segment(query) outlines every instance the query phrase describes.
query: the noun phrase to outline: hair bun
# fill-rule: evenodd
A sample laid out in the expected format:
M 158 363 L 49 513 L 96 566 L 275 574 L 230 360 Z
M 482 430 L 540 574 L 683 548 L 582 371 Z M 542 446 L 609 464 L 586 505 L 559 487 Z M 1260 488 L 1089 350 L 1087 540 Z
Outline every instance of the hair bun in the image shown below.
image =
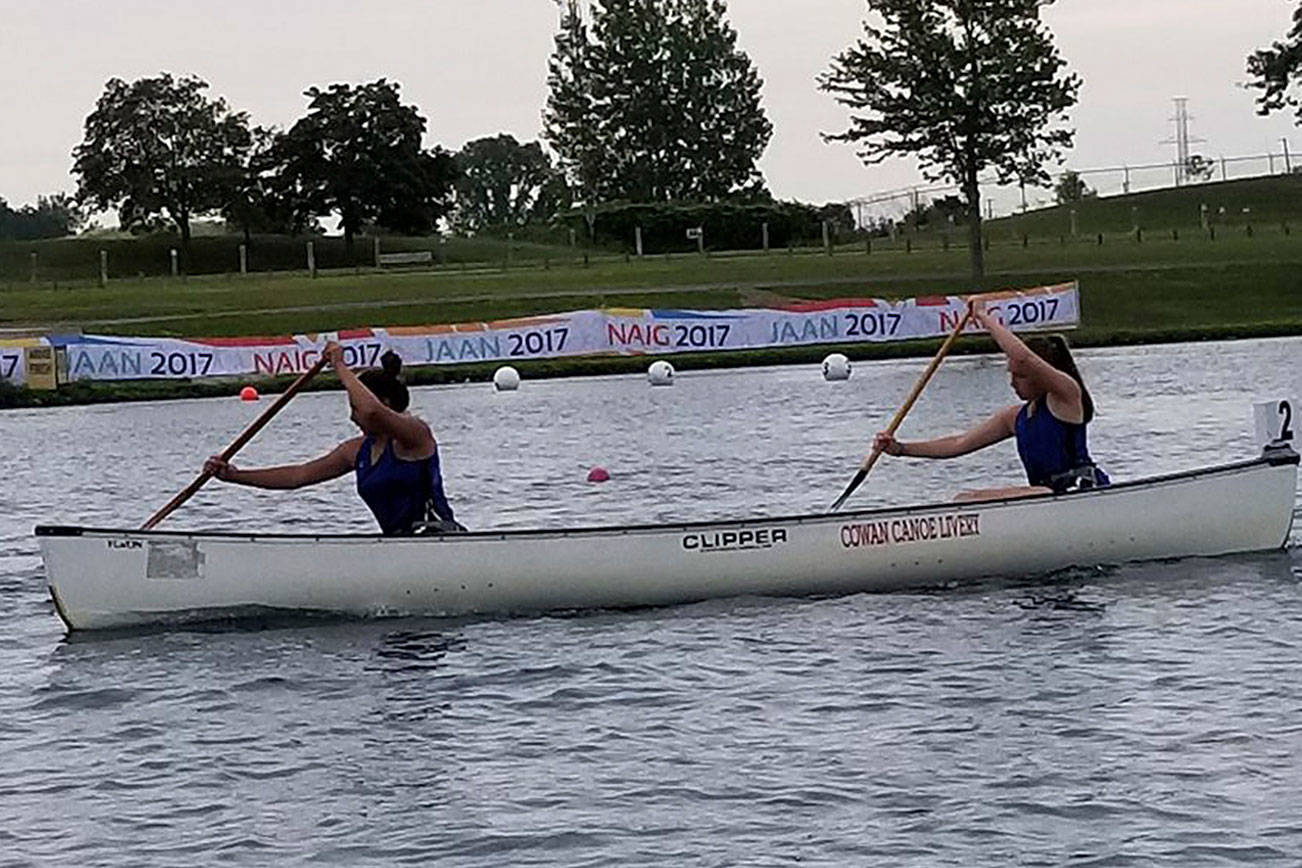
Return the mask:
M 400 375 L 402 368 L 402 359 L 396 352 L 390 349 L 383 354 L 380 360 L 383 371 L 389 376 L 395 379 Z

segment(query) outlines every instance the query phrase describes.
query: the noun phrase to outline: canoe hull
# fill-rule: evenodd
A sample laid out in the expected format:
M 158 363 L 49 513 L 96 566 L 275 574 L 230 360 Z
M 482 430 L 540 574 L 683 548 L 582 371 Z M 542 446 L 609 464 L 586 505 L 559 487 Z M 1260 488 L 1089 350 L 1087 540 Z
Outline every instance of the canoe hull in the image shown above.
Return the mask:
M 1284 449 L 1254 461 L 1060 496 L 729 522 L 398 538 L 363 535 L 250 535 L 37 527 L 49 586 L 61 616 L 70 629 L 98 629 L 211 618 L 248 610 L 318 611 L 363 616 L 404 614 L 457 615 L 665 605 L 740 595 L 821 595 L 909 589 L 993 576 L 1034 575 L 1070 566 L 1265 550 L 1284 546 L 1292 525 L 1298 457 Z

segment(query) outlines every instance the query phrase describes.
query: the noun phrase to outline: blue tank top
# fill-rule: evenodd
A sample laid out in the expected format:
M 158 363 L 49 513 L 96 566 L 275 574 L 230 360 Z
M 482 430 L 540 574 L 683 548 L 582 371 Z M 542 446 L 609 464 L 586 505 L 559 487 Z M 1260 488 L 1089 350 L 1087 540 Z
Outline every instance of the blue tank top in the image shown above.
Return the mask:
M 1048 487 L 1059 493 L 1077 486 L 1090 487 L 1110 484 L 1107 475 L 1097 467 L 1088 452 L 1086 441 L 1086 424 L 1065 422 L 1055 417 L 1045 403 L 1028 402 L 1019 410 L 1015 423 L 1015 434 L 1018 451 L 1031 485 Z M 1029 412 L 1034 405 L 1035 413 Z
M 359 448 L 355 463 L 356 480 L 358 493 L 371 510 L 385 535 L 403 535 L 412 533 L 416 524 L 430 519 L 440 519 L 451 522 L 456 519 L 444 493 L 437 447 L 429 458 L 422 460 L 403 460 L 394 453 L 391 438 L 387 441 L 379 459 L 372 465 L 371 456 L 374 438 L 367 435 Z

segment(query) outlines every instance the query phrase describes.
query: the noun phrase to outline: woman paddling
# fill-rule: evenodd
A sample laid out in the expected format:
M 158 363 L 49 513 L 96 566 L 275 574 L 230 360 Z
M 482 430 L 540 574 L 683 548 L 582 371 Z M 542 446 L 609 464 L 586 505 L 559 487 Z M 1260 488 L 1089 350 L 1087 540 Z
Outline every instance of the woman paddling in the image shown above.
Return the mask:
M 889 455 L 928 458 L 948 458 L 961 456 L 1014 436 L 1030 486 L 978 490 L 959 494 L 958 500 L 979 500 L 1064 492 L 1108 485 L 1111 480 L 1091 459 L 1086 444 L 1086 427 L 1094 416 L 1094 406 L 1064 338 L 1060 335 L 1036 336 L 1024 342 L 987 311 L 982 300 L 971 302 L 971 315 L 982 324 L 1006 356 L 1012 389 L 1024 403 L 1005 408 L 963 433 L 924 441 L 902 442 L 885 432 L 877 433 L 873 447 Z
M 301 464 L 250 470 L 240 469 L 214 455 L 205 464 L 205 470 L 220 480 L 266 489 L 294 489 L 334 479 L 355 470 L 358 492 L 373 513 L 385 535 L 465 531 L 456 519 L 444 493 L 436 441 L 428 424 L 407 412 L 409 392 L 399 377 L 402 363 L 398 354 L 388 350 L 381 359 L 382 368 L 356 374 L 344 363 L 342 347 L 332 341 L 322 351 L 348 393 L 352 420 L 364 434 L 344 441 L 324 456 Z

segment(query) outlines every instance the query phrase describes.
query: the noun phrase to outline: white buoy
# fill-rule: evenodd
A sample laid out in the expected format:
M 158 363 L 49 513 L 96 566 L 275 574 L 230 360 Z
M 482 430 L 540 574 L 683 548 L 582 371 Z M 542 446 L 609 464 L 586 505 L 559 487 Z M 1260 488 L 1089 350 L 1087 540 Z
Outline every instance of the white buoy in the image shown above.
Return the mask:
M 647 373 L 648 379 L 651 385 L 656 386 L 662 386 L 673 385 L 674 369 L 672 365 L 666 361 L 662 360 L 658 360 L 651 364 Z
M 834 353 L 827 356 L 822 363 L 822 371 L 824 379 L 828 381 L 841 381 L 848 380 L 851 375 L 851 363 L 845 355 L 838 353 Z
M 496 370 L 493 377 L 493 384 L 496 391 L 513 391 L 519 388 L 520 382 L 520 376 L 517 370 L 511 366 L 503 366 Z

